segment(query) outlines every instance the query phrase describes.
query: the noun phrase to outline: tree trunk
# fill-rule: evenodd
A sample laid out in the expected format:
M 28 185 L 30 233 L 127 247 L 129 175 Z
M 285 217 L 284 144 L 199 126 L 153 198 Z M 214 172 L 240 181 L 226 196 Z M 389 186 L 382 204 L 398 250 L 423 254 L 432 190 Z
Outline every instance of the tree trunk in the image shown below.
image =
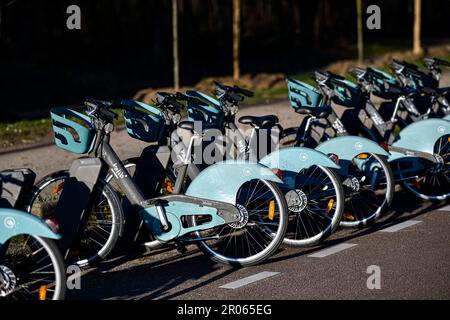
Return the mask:
M 358 62 L 362 62 L 364 58 L 363 37 L 363 33 L 362 12 L 362 0 L 356 0 L 357 12 L 357 38 L 358 58 Z
M 4 1 L 0 0 L 0 42 L 2 38 L 2 12 L 3 2 Z
M 177 0 L 172 0 L 172 23 L 173 45 L 173 65 L 174 83 L 174 87 L 176 91 L 178 91 L 180 87 L 179 70 L 179 61 L 178 38 L 178 5 Z
M 239 81 L 240 77 L 240 21 L 240 0 L 233 0 L 233 77 L 234 81 Z
M 413 37 L 413 54 L 418 55 L 422 54 L 421 39 L 421 0 L 414 0 L 414 16 Z

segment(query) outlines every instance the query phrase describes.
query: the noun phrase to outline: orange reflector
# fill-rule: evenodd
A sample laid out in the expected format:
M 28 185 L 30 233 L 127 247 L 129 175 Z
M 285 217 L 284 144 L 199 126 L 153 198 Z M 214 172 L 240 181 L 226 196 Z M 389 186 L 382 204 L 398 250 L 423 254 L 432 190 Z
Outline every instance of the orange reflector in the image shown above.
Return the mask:
M 326 215 L 327 213 L 328 215 L 331 210 L 334 204 L 334 199 L 330 199 L 327 205 L 326 210 Z
M 163 185 L 163 189 L 164 189 L 169 193 L 173 193 L 173 185 L 171 181 L 166 178 L 164 181 Z
M 354 221 L 355 219 L 355 218 L 352 214 L 348 213 L 344 213 L 343 216 L 343 218 L 347 220 Z
M 274 219 L 275 207 L 275 201 L 273 200 L 272 199 L 269 203 L 269 208 L 268 217 L 271 221 L 272 220 Z
M 47 287 L 46 285 L 42 285 L 41 287 L 40 285 L 39 292 L 39 300 L 46 300 L 47 292 Z
M 412 184 L 417 188 L 419 189 L 420 188 L 420 184 L 417 180 L 413 179 L 415 180 L 412 180 Z
M 167 188 L 166 188 L 169 193 L 173 193 L 173 186 L 171 182 L 169 181 L 167 184 Z
M 449 143 L 450 141 L 450 135 L 447 140 L 448 140 Z
M 52 191 L 50 191 L 54 194 L 58 193 L 62 190 L 64 186 L 64 182 L 63 182 L 59 184 L 53 188 L 52 187 Z
M 368 154 L 364 153 L 362 154 L 360 154 L 356 157 L 359 159 L 366 159 L 370 156 Z

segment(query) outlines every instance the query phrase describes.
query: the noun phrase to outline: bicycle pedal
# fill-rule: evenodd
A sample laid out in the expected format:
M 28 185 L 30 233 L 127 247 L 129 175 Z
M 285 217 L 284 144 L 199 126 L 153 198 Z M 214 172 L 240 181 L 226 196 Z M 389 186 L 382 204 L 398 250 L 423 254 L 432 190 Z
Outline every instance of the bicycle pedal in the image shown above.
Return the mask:
M 187 251 L 186 247 L 184 243 L 180 241 L 178 241 L 175 243 L 175 247 L 178 253 L 182 255 L 186 253 Z

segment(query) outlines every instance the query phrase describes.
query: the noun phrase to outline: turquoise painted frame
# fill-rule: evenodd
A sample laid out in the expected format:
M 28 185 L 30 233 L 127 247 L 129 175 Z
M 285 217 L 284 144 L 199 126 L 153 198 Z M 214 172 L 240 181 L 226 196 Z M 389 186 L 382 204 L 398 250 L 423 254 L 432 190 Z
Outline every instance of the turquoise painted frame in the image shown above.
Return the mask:
M 186 191 L 185 195 L 204 199 L 217 201 L 229 203 L 235 205 L 237 192 L 245 182 L 255 179 L 264 179 L 279 183 L 283 182 L 267 167 L 257 163 L 241 160 L 229 160 L 211 165 L 201 172 L 192 182 Z M 224 224 L 225 222 L 218 214 L 217 209 L 213 207 L 201 206 L 189 203 L 173 201 L 169 203 L 165 206 L 166 214 L 170 223 L 174 226 L 179 226 L 178 222 L 182 216 L 198 215 L 211 216 L 211 221 L 200 226 L 188 227 L 181 226 L 172 228 L 168 233 L 161 230 L 159 218 L 155 207 L 146 208 L 141 214 L 144 218 L 146 224 L 158 240 L 167 242 L 175 239 L 194 231 L 210 229 Z
M 254 162 L 242 160 L 227 160 L 210 166 L 205 169 L 195 178 L 186 191 L 186 195 L 219 201 L 236 205 L 236 195 L 242 184 L 253 179 L 263 179 L 272 181 L 278 183 L 283 183 L 268 167 Z
M 26 234 L 34 235 L 47 238 L 54 239 L 60 239 L 60 235 L 56 234 L 46 225 L 44 221 L 33 215 L 14 209 L 4 208 L 0 208 L 0 248 L 7 241 L 11 238 L 17 235 Z
M 392 145 L 396 147 L 399 147 L 416 151 L 426 152 L 433 155 L 436 142 L 442 137 L 450 134 L 450 122 L 443 119 L 436 119 L 426 119 L 415 122 L 409 125 L 402 130 Z M 393 152 L 389 158 L 389 162 L 395 161 L 408 156 L 401 153 Z

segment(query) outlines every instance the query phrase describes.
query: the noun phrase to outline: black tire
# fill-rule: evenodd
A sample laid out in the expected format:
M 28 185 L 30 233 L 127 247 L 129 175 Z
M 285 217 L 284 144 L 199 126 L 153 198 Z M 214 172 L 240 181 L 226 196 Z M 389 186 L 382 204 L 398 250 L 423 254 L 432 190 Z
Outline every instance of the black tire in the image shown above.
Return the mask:
M 363 227 L 375 222 L 390 205 L 393 199 L 395 186 L 394 177 L 390 166 L 385 157 L 371 153 L 367 153 L 369 159 L 373 157 L 379 164 L 378 170 L 382 170 L 380 174 L 384 175 L 379 178 L 380 183 L 377 185 L 381 188 L 375 191 L 368 188 L 362 188 L 359 183 L 364 182 L 365 179 L 357 184 L 358 190 L 353 190 L 349 185 L 355 186 L 352 182 L 352 178 L 360 179 L 360 177 L 353 176 L 341 177 L 346 195 L 346 201 L 344 211 L 340 225 L 343 227 Z M 380 186 L 386 186 L 385 189 Z M 367 162 L 370 160 L 364 160 Z
M 99 180 L 96 191 L 99 198 L 94 200 L 93 209 L 99 207 L 99 210 L 109 210 L 105 212 L 91 212 L 90 215 L 95 214 L 99 226 L 88 228 L 89 217 L 82 220 L 85 225 L 80 225 L 78 237 L 79 242 L 69 249 L 69 253 L 66 259 L 69 263 L 77 265 L 81 267 L 93 266 L 106 258 L 111 252 L 115 246 L 119 237 L 122 233 L 124 222 L 124 215 L 120 200 L 112 187 L 107 184 L 103 180 Z M 43 203 L 45 207 L 36 205 L 36 201 L 45 188 L 50 186 L 54 183 L 62 183 L 70 177 L 68 171 L 59 171 L 43 178 L 36 183 L 30 196 L 27 205 L 27 211 L 44 219 L 48 218 L 47 215 L 51 215 L 52 206 L 54 207 L 59 198 L 59 194 L 54 196 L 56 197 L 50 201 L 44 200 Z M 110 213 L 110 231 L 105 228 L 105 222 L 100 226 L 101 221 L 106 219 L 100 219 L 100 215 L 105 215 Z M 102 239 L 99 241 L 89 236 L 95 234 Z M 46 210 L 45 216 L 43 216 L 42 210 Z M 94 243 L 97 248 L 91 250 Z M 106 208 L 100 207 L 103 203 Z M 71 255 L 76 254 L 76 256 Z
M 0 258 L 0 272 L 7 274 L 8 281 L 15 280 L 14 290 L 3 298 L 7 300 L 63 300 L 66 292 L 66 273 L 65 264 L 61 254 L 56 244 L 53 240 L 31 235 L 20 235 L 12 238 L 4 245 L 3 254 Z M 39 279 L 39 273 L 44 275 Z M 53 292 L 51 297 L 48 292 Z M 0 294 L 0 302 L 2 298 Z M 36 241 L 29 241 L 33 239 Z
M 283 242 L 288 222 L 288 211 L 286 201 L 282 192 L 278 186 L 274 182 L 256 179 L 249 182 L 250 184 L 262 182 L 273 194 L 276 203 L 275 208 L 278 208 L 278 214 L 274 214 L 278 217 L 276 231 L 267 227 L 260 227 L 254 219 L 251 226 L 249 223 L 251 219 L 238 231 L 236 231 L 236 235 L 231 235 L 233 227 L 226 225 L 218 227 L 214 229 L 195 233 L 196 237 L 202 237 L 218 235 L 226 235 L 217 240 L 212 240 L 196 242 L 200 250 L 207 255 L 213 260 L 220 263 L 237 267 L 245 267 L 259 264 L 273 255 Z M 251 254 L 252 250 L 256 251 L 255 247 L 250 245 L 250 238 L 255 236 L 255 233 L 250 237 L 244 238 L 243 234 L 249 233 L 252 229 L 253 224 L 258 226 L 263 233 L 260 234 L 261 239 L 266 239 L 270 243 L 257 253 Z M 219 252 L 220 245 L 224 242 L 229 243 L 234 236 L 235 240 L 234 250 L 228 249 L 228 243 L 224 249 L 224 252 Z M 237 257 L 236 256 L 243 253 L 248 245 L 249 255 Z M 239 198 L 240 192 L 238 192 L 237 199 L 238 207 L 243 200 Z M 264 226 L 264 222 L 262 218 L 258 217 L 260 223 Z M 235 251 L 235 256 L 232 256 L 230 251 Z M 230 232 L 221 233 L 224 230 L 230 230 Z M 243 243 L 247 240 L 247 246 Z M 226 240 L 229 235 L 231 239 Z M 250 199 L 254 195 L 250 194 Z M 190 222 L 195 225 L 195 221 Z
M 331 235 L 339 226 L 344 208 L 345 198 L 344 191 L 340 179 L 334 171 L 328 168 L 320 166 L 312 166 L 299 172 L 296 183 L 296 190 L 289 190 L 286 194 L 289 213 L 289 221 L 284 244 L 295 247 L 306 247 L 315 245 L 321 242 Z M 304 195 L 306 200 L 300 208 L 296 205 L 292 205 L 288 194 L 294 194 L 294 202 L 302 199 L 297 194 Z M 320 181 L 321 185 L 310 185 L 311 177 L 314 177 L 313 181 Z
M 401 161 L 397 161 L 397 166 L 403 189 L 407 191 L 415 196 L 428 201 L 446 201 L 450 196 L 450 180 L 448 175 L 450 171 L 449 167 L 450 159 L 450 134 L 442 137 L 435 143 L 434 152 L 435 154 L 440 156 L 443 162 L 439 164 L 432 164 L 426 160 L 419 159 L 419 161 L 423 163 L 424 169 L 414 174 L 419 178 L 403 180 L 407 177 L 403 177 L 401 173 L 403 170 L 402 166 L 405 164 Z

